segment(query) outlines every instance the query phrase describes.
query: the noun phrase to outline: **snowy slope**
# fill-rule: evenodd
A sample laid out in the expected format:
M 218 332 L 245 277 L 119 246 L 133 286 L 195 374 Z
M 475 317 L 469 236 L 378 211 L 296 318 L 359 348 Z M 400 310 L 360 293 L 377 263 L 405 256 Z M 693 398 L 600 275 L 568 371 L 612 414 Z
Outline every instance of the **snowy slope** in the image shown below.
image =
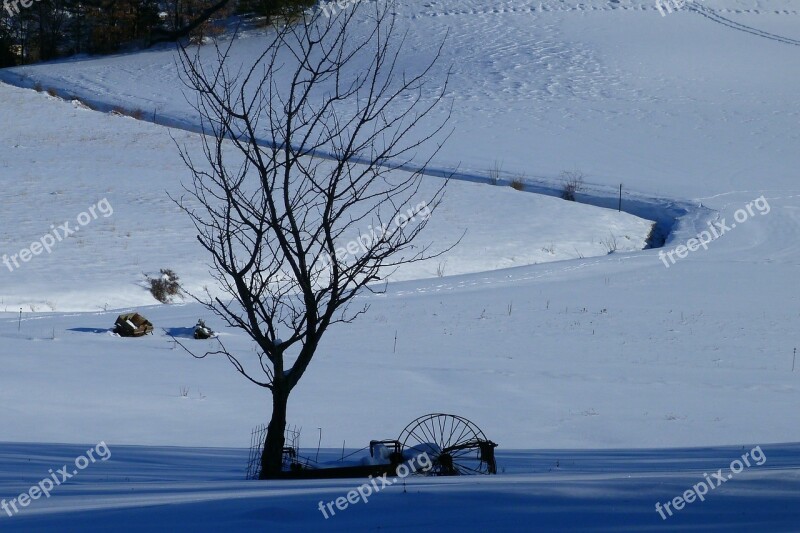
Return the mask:
M 753 188 L 792 188 L 795 183 L 793 169 L 798 168 L 798 115 L 795 88 L 800 80 L 798 47 L 733 29 L 687 9 L 662 18 L 651 0 L 626 1 L 506 0 L 490 4 L 476 0 L 402 1 L 398 4 L 399 30 L 408 32 L 406 69 L 429 54 L 431 37 L 451 31 L 441 64 L 454 66 L 452 86 L 454 136 L 435 163 L 442 167 L 485 173 L 498 160 L 509 173 L 554 179 L 564 170 L 582 169 L 593 182 L 611 187 L 623 184 L 640 192 L 682 198 L 700 198 L 723 192 Z M 195 123 L 194 115 L 180 89 L 172 48 L 147 53 L 20 68 L 6 72 L 3 77 L 32 85 L 35 81 L 81 96 L 93 102 L 139 109 L 163 122 Z M 740 0 L 729 2 L 704 0 L 700 6 L 723 7 L 719 14 L 740 24 L 800 40 L 799 9 L 791 0 Z M 245 61 L 260 52 L 263 41 L 258 31 L 245 34 L 231 50 L 236 61 Z M 213 53 L 208 47 L 202 53 L 209 58 Z
M 733 58 L 745 48 L 760 60 L 748 65 L 729 63 L 727 74 L 740 80 L 742 97 L 784 110 L 767 116 L 740 105 L 736 97 L 718 103 L 739 117 L 723 129 L 713 120 L 718 108 L 702 101 L 690 106 L 694 93 L 681 83 L 692 63 L 643 62 L 639 67 L 660 73 L 659 99 L 635 101 L 648 113 L 628 116 L 619 127 L 651 128 L 651 115 L 669 111 L 671 133 L 686 135 L 685 125 L 704 120 L 725 135 L 750 139 L 766 128 L 759 150 L 779 154 L 763 166 L 767 180 L 741 173 L 695 179 L 704 165 L 738 165 L 735 160 L 753 147 L 740 141 L 722 155 L 710 148 L 703 158 L 683 154 L 674 161 L 695 167 L 688 175 L 672 167 L 669 180 L 647 172 L 630 178 L 629 187 L 652 192 L 651 182 L 681 198 L 703 189 L 693 205 L 714 209 L 719 223 L 763 194 L 770 208 L 667 269 L 655 251 L 613 254 L 605 257 L 392 284 L 386 296 L 369 298 L 372 312 L 355 326 L 332 331 L 293 403 L 302 424 L 329 428 L 332 445 L 348 438 L 366 439 L 382 412 L 369 410 L 359 424 L 348 422 L 371 395 L 371 390 L 352 391 L 353 378 L 362 384 L 381 374 L 384 404 L 404 420 L 431 410 L 468 411 L 496 423 L 505 443 L 515 446 L 626 446 L 727 444 L 757 435 L 765 442 L 794 441 L 798 416 L 792 405 L 798 391 L 791 369 L 799 295 L 792 281 L 799 258 L 797 195 L 788 180 L 796 168 L 787 147 L 797 133 L 784 121 L 795 112 L 782 81 L 791 72 L 776 69 L 771 77 L 750 76 L 746 69 L 767 69 L 776 58 L 792 61 L 794 48 L 732 32 L 722 34 Z M 91 277 L 80 275 L 85 266 L 58 275 L 116 287 L 120 268 L 130 289 L 124 304 L 142 303 L 146 293 L 132 281 L 136 272 L 164 267 L 163 249 L 188 258 L 188 242 L 168 200 L 155 189 L 152 197 L 133 199 L 144 192 L 130 180 L 141 179 L 175 187 L 182 169 L 166 149 L 160 166 L 172 182 L 135 164 L 151 166 L 156 147 L 169 145 L 160 129 L 126 119 L 68 110 L 90 122 L 92 133 L 101 139 L 107 124 L 135 130 L 133 151 L 111 150 L 134 160 L 113 161 L 108 175 L 130 172 L 116 181 L 129 186 L 114 217 L 97 222 L 120 224 L 116 231 L 145 231 L 136 242 L 140 250 L 97 270 Z M 191 126 L 193 120 L 179 91 L 171 50 L 15 70 L 94 100 L 136 108 L 145 99 Z M 426 13 L 465 12 L 452 26 L 454 42 L 492 28 L 479 24 L 498 15 L 534 34 L 550 27 L 565 57 L 582 57 L 576 38 L 617 39 L 626 32 L 643 43 L 642 27 L 668 26 L 682 35 L 681 44 L 703 44 L 708 32 L 691 26 L 695 13 L 677 13 L 672 18 L 634 9 L 501 11 L 455 8 L 453 3 L 441 2 L 424 7 Z M 504 224 L 473 220 L 470 232 L 480 239 L 458 262 L 447 262 L 445 274 L 509 266 L 516 254 L 536 254 L 549 245 L 520 238 L 537 218 L 561 227 L 565 220 L 527 209 L 536 196 L 464 183 L 455 203 L 443 210 L 446 231 L 433 236 L 439 242 L 456 234 L 449 225 L 482 212 L 492 222 L 502 211 Z M 84 353 L 87 342 L 103 346 L 120 341 L 68 331 L 75 328 L 107 328 L 115 313 L 101 315 L 37 317 L 23 323 L 30 329 L 19 333 L 14 314 L 2 324 L 13 354 L 29 352 L 27 340 L 54 337 Z M 532 92 L 517 100 L 549 114 L 557 101 L 575 108 L 575 119 L 609 125 L 589 108 L 608 111 L 621 101 L 616 93 L 580 93 L 560 84 L 551 101 Z M 669 196 L 654 199 L 661 207 L 682 204 L 685 212 L 670 238 L 668 251 L 705 229 L 706 211 Z M 476 108 L 457 106 L 456 132 L 470 133 L 463 121 L 484 121 L 487 107 L 506 97 L 476 93 L 477 85 L 461 80 L 453 94 L 472 94 Z M 78 188 L 59 186 L 73 195 L 72 212 L 121 187 L 82 169 Z M 13 273 L 21 281 L 3 290 L 12 295 L 47 278 L 34 270 L 68 258 L 66 248 Z M 17 426 L 14 439 L 53 440 L 46 433 L 48 414 L 34 397 L 21 402 L 43 424 Z M 224 416 L 209 422 L 238 428 L 208 436 L 217 445 L 235 445 L 254 421 L 249 413 L 240 418 Z M 200 312 L 189 306 L 180 311 L 152 310 L 158 327 L 190 327 Z M 221 375 L 217 364 L 187 360 L 199 388 L 223 378 L 232 387 L 236 377 Z M 165 433 L 151 432 L 148 443 L 199 444 L 181 429 L 165 421 Z M 420 48 L 424 32 L 436 32 L 430 20 L 411 7 L 402 13 Z M 531 51 L 517 46 L 489 61 L 469 60 L 474 71 L 490 75 L 498 62 L 519 59 Z M 164 406 L 183 383 L 175 376 L 159 401 L 149 380 L 126 385 Z M 598 47 L 605 65 L 626 60 L 640 47 Z M 635 16 L 637 23 L 622 31 L 585 33 L 590 16 L 593 27 Z M 615 88 L 583 65 L 575 71 L 554 67 L 554 72 Z M 39 95 L 6 89 L 12 96 L 35 105 L 65 106 Z M 259 48 L 259 35 L 250 33 L 235 48 L 243 59 Z M 42 150 L 35 141 L 12 164 L 26 167 Z M 141 433 L 122 423 L 117 441 L 139 443 Z M 591 144 L 572 151 L 562 137 L 552 155 L 591 153 Z M 506 150 L 509 140 L 488 138 L 476 146 Z M 504 76 L 539 79 L 502 62 Z M 36 139 L 35 121 L 12 131 Z M 160 206 L 145 225 L 137 215 L 144 207 Z M 169 344 L 164 338 L 142 341 L 157 347 L 154 358 Z M 629 69 L 626 83 L 653 84 L 651 77 L 634 77 Z M 563 235 L 551 243 L 556 251 L 569 254 Z M 615 157 L 621 169 L 642 152 Z M 90 376 L 81 376 L 75 386 L 83 390 L 93 387 Z M 38 116 L 33 111 L 6 115 L 9 121 Z M 104 307 L 97 295 L 77 309 Z M 521 130 L 509 138 L 536 139 L 533 130 Z M 602 136 L 608 142 L 626 142 L 612 130 Z M 758 12 L 774 22 L 795 16 Z M 25 222 L 34 238 L 38 213 Z M 242 400 L 233 394 L 225 408 L 233 411 Z M 495 251 L 485 248 L 494 237 L 505 249 Z M 518 20 L 527 17 L 544 18 L 532 27 Z M 318 398 L 336 398 L 337 413 Z M 186 266 L 183 276 L 200 279 L 196 269 Z M 663 51 L 671 39 L 651 36 Z M 517 150 L 516 162 L 531 156 L 530 150 Z M 493 191 L 504 207 L 490 206 Z M 710 141 L 694 138 L 695 146 L 708 146 Z M 473 146 L 461 138 L 453 147 Z M 91 159 L 86 168 L 104 168 Z M 51 352 L 43 342 L 35 352 Z M 51 220 L 68 219 L 67 210 Z M 41 293 L 58 284 L 47 281 Z M 643 135 L 638 142 L 659 142 Z
M 0 311 L 84 311 L 156 303 L 144 287 L 142 272 L 152 274 L 165 267 L 175 269 L 189 289 L 196 292 L 210 283 L 205 253 L 194 238 L 192 223 L 167 196 L 181 197 L 181 181 L 190 179 L 172 139 L 197 151 L 193 155 L 201 157 L 199 136 L 143 123 L 127 117 L 97 113 L 81 107 L 77 102 L 64 102 L 50 96 L 0 84 L 0 122 L 14 125 L 0 132 L 0 144 L 8 147 L 0 156 L 0 175 L 8 184 L 2 203 L 3 213 L 12 224 L 0 231 L 0 255 L 13 256 L 50 233 L 53 237 L 52 253 L 43 253 L 24 262 L 19 257 L 0 267 Z M 437 277 L 440 266 L 445 275 L 470 273 L 567 259 L 605 255 L 610 251 L 606 244 L 612 235 L 620 252 L 643 249 L 652 224 L 635 216 L 520 192 L 507 187 L 491 187 L 452 180 L 445 202 L 430 221 L 425 238 L 438 251 L 460 244 L 440 258 L 406 266 L 390 278 L 395 280 Z M 426 178 L 419 198 L 431 199 L 442 182 L 437 178 Z M 83 227 L 78 216 L 105 199 L 95 213 Z M 503 211 L 515 224 L 497 225 L 494 213 Z M 80 230 L 66 237 L 67 228 Z

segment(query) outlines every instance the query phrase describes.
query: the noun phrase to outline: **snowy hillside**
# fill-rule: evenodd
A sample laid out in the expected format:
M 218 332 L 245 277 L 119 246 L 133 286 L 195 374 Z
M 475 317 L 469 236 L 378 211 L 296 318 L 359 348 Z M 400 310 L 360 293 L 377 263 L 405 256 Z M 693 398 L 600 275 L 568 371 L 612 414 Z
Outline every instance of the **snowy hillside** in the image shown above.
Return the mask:
M 531 523 L 547 530 L 796 530 L 800 519 L 794 510 L 800 475 L 800 364 L 795 358 L 800 317 L 800 132 L 800 45 L 800 9 L 790 0 L 705 0 L 663 17 L 651 1 L 402 1 L 397 8 L 402 31 L 408 31 L 409 68 L 449 29 L 442 63 L 452 65 L 453 137 L 432 163 L 433 173 L 458 171 L 425 237 L 439 246 L 467 236 L 448 256 L 398 272 L 383 295 L 363 295 L 370 311 L 353 324 L 331 329 L 289 404 L 289 422 L 303 428 L 302 448 L 332 454 L 396 435 L 409 421 L 428 412 L 452 412 L 473 419 L 500 447 L 498 477 L 463 480 L 410 480 L 407 493 L 396 486 L 359 508 L 326 521 L 316 506 L 359 485 L 340 481 L 258 485 L 241 481 L 250 429 L 269 417 L 269 396 L 243 379 L 224 358 L 195 360 L 175 345 L 170 336 L 185 337 L 203 316 L 233 350 L 248 354 L 253 344 L 239 331 L 225 328 L 194 303 L 157 306 L 143 286 L 143 274 L 171 266 L 195 291 L 208 283 L 206 258 L 192 238 L 191 226 L 167 197 L 187 176 L 170 137 L 190 145 L 197 142 L 198 120 L 182 93 L 172 48 L 104 58 L 86 58 L 0 71 L 0 140 L 0 255 L 17 253 L 66 221 L 78 221 L 81 230 L 14 269 L 0 265 L 0 439 L 0 498 L 12 497 L 101 440 L 118 456 L 90 467 L 47 501 L 37 501 L 14 518 L 0 514 L 0 530 L 54 529 L 71 517 L 74 530 L 102 530 L 111 520 L 130 529 L 251 530 L 268 527 L 296 530 L 442 529 L 519 531 Z M 666 521 L 653 509 L 759 445 L 768 459 Z M 122 340 L 109 332 L 118 313 L 136 306 L 156 325 L 154 336 Z M 578 204 L 556 199 L 562 171 L 581 170 L 588 181 Z M 237 61 L 245 62 L 261 50 L 264 35 L 248 29 L 231 48 Z M 662 249 L 644 249 L 652 220 L 670 232 Z M 75 95 L 98 110 L 30 90 L 36 83 L 64 97 Z M 484 184 L 496 163 L 502 170 L 502 185 Z M 108 113 L 115 107 L 141 113 L 143 121 Z M 506 182 L 523 175 L 528 192 L 512 190 Z M 623 214 L 615 210 L 620 183 L 624 191 Z M 76 217 L 94 206 L 85 226 Z M 431 175 L 425 187 L 436 187 L 441 178 Z M 610 234 L 620 246 L 609 255 Z
M 86 311 L 156 303 L 144 287 L 144 272 L 151 274 L 166 266 L 175 270 L 194 293 L 210 283 L 206 256 L 195 240 L 191 223 L 166 194 L 181 197 L 181 181 L 189 178 L 168 130 L 122 116 L 101 114 L 49 96 L 2 85 L 0 89 L 0 121 L 16 126 L 0 131 L 0 142 L 9 148 L 0 156 L 0 168 L 11 180 L 2 208 L 14 225 L 0 233 L 0 248 L 9 257 L 49 234 L 53 235 L 52 253 L 45 253 L 23 262 L 19 257 L 0 268 L 0 311 Z M 644 249 L 652 224 L 634 216 L 520 192 L 507 187 L 480 186 L 453 180 L 443 205 L 429 225 L 426 241 L 445 249 L 458 242 L 458 246 L 435 260 L 409 265 L 391 277 L 396 280 L 436 277 L 440 267 L 446 275 L 470 273 L 569 259 L 605 255 L 611 251 L 607 243 L 613 239 L 619 252 Z M 105 211 L 99 209 L 84 227 L 77 217 L 105 198 Z M 177 141 L 199 149 L 198 136 L 171 130 Z M 442 180 L 429 177 L 420 195 L 431 198 Z M 498 225 L 494 214 L 502 210 L 514 224 Z

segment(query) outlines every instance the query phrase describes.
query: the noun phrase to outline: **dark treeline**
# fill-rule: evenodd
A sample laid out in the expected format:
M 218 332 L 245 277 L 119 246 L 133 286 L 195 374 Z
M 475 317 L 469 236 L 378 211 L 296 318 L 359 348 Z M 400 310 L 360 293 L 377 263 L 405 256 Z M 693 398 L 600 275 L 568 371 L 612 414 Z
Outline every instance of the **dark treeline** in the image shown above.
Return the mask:
M 255 17 L 265 25 L 296 16 L 305 9 L 316 4 L 313 0 L 87 0 L 0 0 L 3 4 L 0 10 L 0 67 L 38 62 L 81 53 L 97 54 L 113 53 L 131 47 L 146 47 L 157 43 L 187 38 L 197 42 L 222 31 L 222 22 L 235 13 Z

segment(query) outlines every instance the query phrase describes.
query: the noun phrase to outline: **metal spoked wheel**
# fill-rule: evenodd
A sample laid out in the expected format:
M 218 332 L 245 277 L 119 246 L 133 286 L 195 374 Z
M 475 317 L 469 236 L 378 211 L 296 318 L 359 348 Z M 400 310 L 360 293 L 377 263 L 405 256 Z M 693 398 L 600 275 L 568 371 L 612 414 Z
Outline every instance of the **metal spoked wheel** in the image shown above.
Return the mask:
M 417 471 L 422 474 L 445 476 L 456 475 L 496 474 L 496 466 L 494 454 L 495 443 L 487 439 L 484 433 L 472 422 L 460 416 L 438 413 L 423 416 L 410 423 L 403 431 L 398 439 L 402 445 L 404 455 L 427 454 L 433 466 L 424 471 Z

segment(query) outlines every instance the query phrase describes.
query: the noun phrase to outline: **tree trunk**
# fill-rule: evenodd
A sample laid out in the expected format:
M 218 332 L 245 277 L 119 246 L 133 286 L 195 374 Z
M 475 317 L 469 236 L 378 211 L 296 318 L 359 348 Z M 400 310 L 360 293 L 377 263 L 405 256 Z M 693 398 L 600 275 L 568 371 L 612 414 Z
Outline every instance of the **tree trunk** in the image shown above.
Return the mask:
M 271 419 L 268 428 L 261 460 L 261 468 L 260 479 L 268 479 L 275 478 L 282 470 L 283 449 L 285 441 L 285 435 L 286 417 L 288 398 L 289 394 L 276 387 L 273 391 L 273 410 Z

